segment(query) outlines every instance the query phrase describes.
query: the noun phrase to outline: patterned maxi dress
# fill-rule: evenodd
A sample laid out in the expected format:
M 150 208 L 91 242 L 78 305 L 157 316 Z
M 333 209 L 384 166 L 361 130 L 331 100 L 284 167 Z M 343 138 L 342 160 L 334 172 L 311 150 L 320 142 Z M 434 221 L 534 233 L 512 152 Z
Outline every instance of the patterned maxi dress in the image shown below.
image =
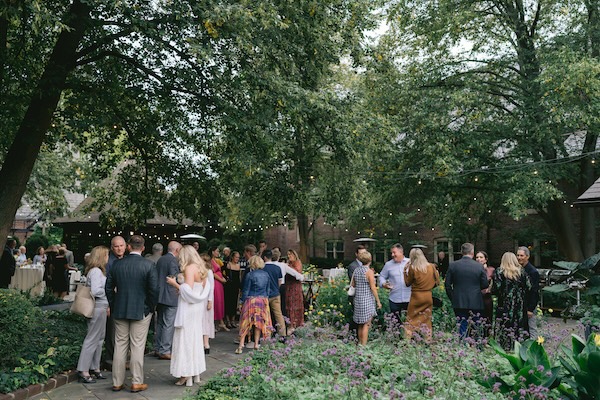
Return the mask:
M 214 281 L 214 301 L 213 305 L 214 311 L 214 320 L 217 321 L 223 320 L 225 315 L 224 288 L 223 284 L 215 278 Z M 212 266 L 214 276 L 218 276 L 223 278 L 221 267 L 214 258 L 210 261 Z
M 368 281 L 366 275 L 368 268 L 367 266 L 362 265 L 355 269 L 353 276 L 355 288 L 356 288 L 354 300 L 354 310 L 353 319 L 355 323 L 360 324 L 369 323 L 373 317 L 377 315 L 376 302 L 375 298 L 372 292 Z
M 286 306 L 287 315 L 290 320 L 290 324 L 293 329 L 301 326 L 304 324 L 304 297 L 302 287 L 302 283 L 292 276 L 286 273 L 285 279 L 286 291 L 285 308 Z M 298 260 L 289 265 L 298 272 L 302 273 L 302 263 Z
M 496 340 L 504 349 L 508 351 L 512 350 L 515 340 L 523 336 L 528 330 L 528 322 L 526 305 L 525 300 L 526 292 L 531 288 L 531 284 L 528 275 L 523 271 L 518 279 L 508 279 L 504 274 L 502 268 L 497 268 L 494 273 L 492 293 L 498 296 L 498 300 L 496 312 L 496 320 L 494 331 Z

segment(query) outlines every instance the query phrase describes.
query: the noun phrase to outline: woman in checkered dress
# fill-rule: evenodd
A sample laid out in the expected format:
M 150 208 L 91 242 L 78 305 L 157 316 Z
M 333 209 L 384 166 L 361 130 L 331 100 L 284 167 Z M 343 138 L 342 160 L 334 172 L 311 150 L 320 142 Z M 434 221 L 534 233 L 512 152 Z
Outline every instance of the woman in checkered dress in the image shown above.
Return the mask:
M 368 338 L 368 333 L 372 318 L 377 314 L 376 310 L 382 307 L 379 299 L 373 271 L 370 268 L 372 258 L 370 252 L 363 252 L 358 254 L 358 260 L 363 264 L 355 270 L 353 276 L 353 285 L 356 289 L 355 293 L 353 318 L 354 322 L 358 324 L 358 336 L 359 344 L 366 345 Z

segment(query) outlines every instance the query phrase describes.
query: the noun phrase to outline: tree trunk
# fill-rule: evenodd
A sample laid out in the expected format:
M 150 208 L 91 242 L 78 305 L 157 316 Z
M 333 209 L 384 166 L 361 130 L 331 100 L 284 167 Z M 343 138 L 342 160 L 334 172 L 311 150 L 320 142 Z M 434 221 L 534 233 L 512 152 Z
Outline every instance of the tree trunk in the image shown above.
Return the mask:
M 309 220 L 307 215 L 303 213 L 299 213 L 296 218 L 298 227 L 300 244 L 299 253 L 300 258 L 303 264 L 309 262 L 309 252 L 308 248 L 309 238 Z
M 77 55 L 76 51 L 90 19 L 89 14 L 91 10 L 90 6 L 75 0 L 65 17 L 64 22 L 71 29 L 64 29 L 59 36 L 25 114 L 13 141 L 7 153 L 0 171 L 0 230 L 0 238 L 5 238 L 8 234 L 36 161 L 47 131 L 50 127 L 53 114 L 55 111 L 68 75 L 74 68 Z
M 547 204 L 547 212 L 541 213 L 542 217 L 554 234 L 556 238 L 559 250 L 569 261 L 579 262 L 584 260 L 584 255 L 573 222 L 571 210 L 569 205 L 564 204 L 562 200 L 553 200 Z
M 586 258 L 590 257 L 596 253 L 596 234 L 595 211 L 594 207 L 582 207 L 580 213 L 581 222 L 580 233 L 580 239 L 584 257 Z M 594 166 L 592 163 L 593 156 L 588 156 L 581 160 L 580 194 L 589 188 L 595 181 L 594 170 Z M 592 131 L 588 131 L 584 145 L 583 153 L 592 153 L 596 148 L 598 139 L 598 135 Z M 593 130 L 593 128 L 588 129 Z

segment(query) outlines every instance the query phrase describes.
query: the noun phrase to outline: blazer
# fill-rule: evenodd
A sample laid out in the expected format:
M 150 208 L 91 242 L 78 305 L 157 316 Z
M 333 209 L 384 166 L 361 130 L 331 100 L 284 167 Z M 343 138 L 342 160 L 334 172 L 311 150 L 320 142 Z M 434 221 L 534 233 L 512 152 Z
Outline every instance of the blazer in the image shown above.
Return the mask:
M 177 275 L 180 271 L 180 266 L 175 256 L 171 253 L 167 253 L 159 258 L 159 259 L 156 263 L 157 281 L 158 293 L 158 304 L 174 307 L 178 306 L 178 293 L 176 288 L 166 283 L 166 277 L 170 275 Z M 149 258 L 145 259 L 149 261 Z
M 157 284 L 156 271 L 153 262 L 144 258 L 140 255 L 136 254 L 131 254 L 121 259 L 115 261 L 108 273 L 105 288 L 106 295 L 109 302 L 111 316 L 115 319 L 141 320 L 150 313 L 154 312 L 157 300 Z
M 484 310 L 484 305 L 481 290 L 487 288 L 489 285 L 486 272 L 480 263 L 467 256 L 463 256 L 460 260 L 450 263 L 448 271 L 446 275 L 445 284 L 446 293 L 452 302 L 453 308 L 457 309 L 480 310 Z
M 8 287 L 14 274 L 16 269 L 16 262 L 13 253 L 12 249 L 5 245 L 2 255 L 0 259 L 0 287 Z
M 533 312 L 538 305 L 540 296 L 539 294 L 540 288 L 540 275 L 537 269 L 529 262 L 524 268 L 525 273 L 528 275 L 531 283 L 531 288 L 527 291 L 526 296 L 526 303 L 527 311 Z
M 352 276 L 355 270 L 362 265 L 359 261 L 355 259 L 348 265 L 347 269 L 348 279 L 351 280 L 352 278 Z

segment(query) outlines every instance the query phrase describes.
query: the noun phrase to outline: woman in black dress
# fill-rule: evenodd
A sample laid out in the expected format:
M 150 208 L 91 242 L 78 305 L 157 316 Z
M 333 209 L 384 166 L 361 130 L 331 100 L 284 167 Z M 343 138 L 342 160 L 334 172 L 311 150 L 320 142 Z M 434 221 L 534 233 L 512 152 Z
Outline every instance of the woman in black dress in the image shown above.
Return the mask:
M 48 279 L 48 284 L 52 289 L 55 296 L 61 299 L 65 297 L 69 290 L 68 273 L 68 263 L 65 256 L 66 253 L 64 248 L 59 248 L 58 255 L 51 260 L 49 264 Z
M 231 259 L 226 265 L 226 272 L 229 280 L 225 286 L 225 320 L 227 328 L 237 328 L 236 322 L 236 317 L 238 305 L 238 300 L 241 284 L 240 263 L 239 265 L 240 256 L 239 252 L 236 251 L 231 254 Z

